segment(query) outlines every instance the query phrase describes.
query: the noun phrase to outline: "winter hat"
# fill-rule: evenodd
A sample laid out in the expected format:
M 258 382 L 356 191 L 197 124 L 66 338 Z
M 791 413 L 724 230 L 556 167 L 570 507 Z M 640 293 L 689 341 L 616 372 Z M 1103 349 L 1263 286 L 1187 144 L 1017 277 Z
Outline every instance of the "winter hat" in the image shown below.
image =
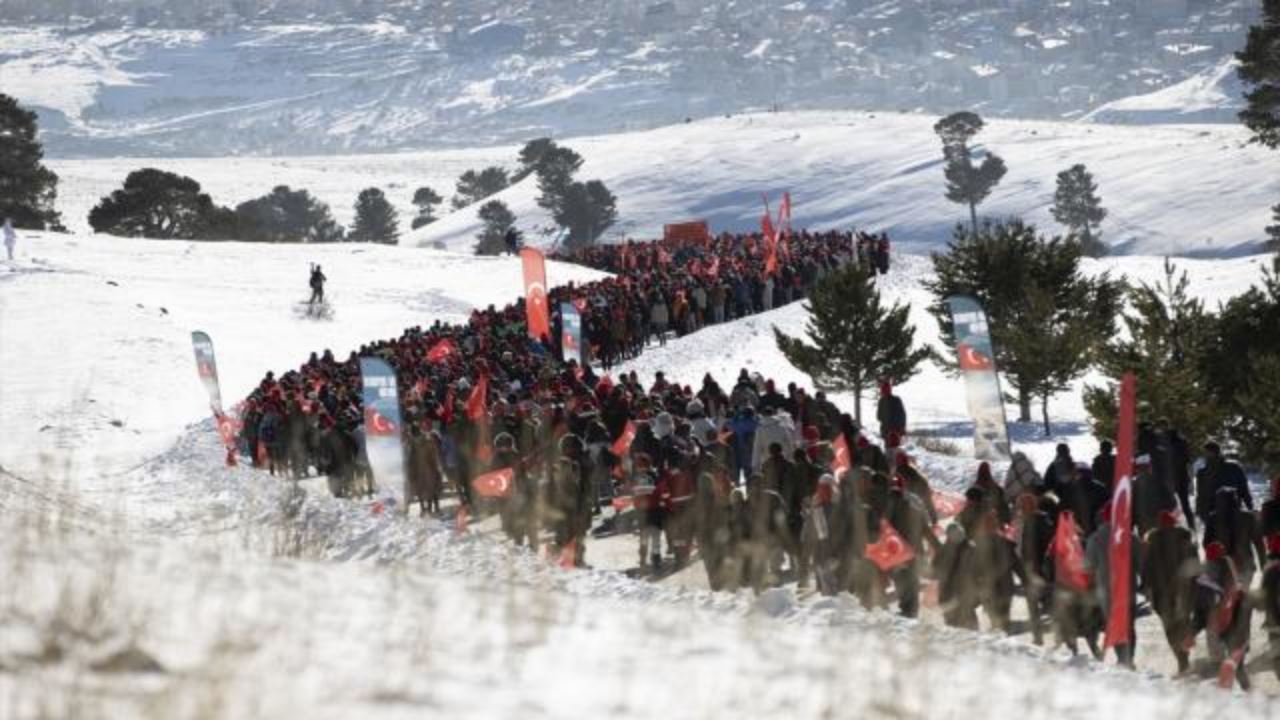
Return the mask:
M 702 414 L 704 411 L 703 403 L 699 400 L 695 399 L 689 402 L 686 406 L 686 415 L 691 416 Z
M 994 480 L 989 462 L 983 461 L 979 466 L 977 476 L 977 483 L 983 485 L 994 484 Z
M 895 463 L 897 467 L 905 467 L 909 466 L 911 458 L 906 452 L 899 452 L 896 456 Z
M 673 434 L 674 430 L 674 420 L 669 412 L 661 412 L 654 418 L 653 425 L 653 432 L 656 438 L 660 440 Z
M 1208 544 L 1205 549 L 1205 558 L 1207 562 L 1214 562 L 1222 559 L 1226 557 L 1227 553 L 1225 545 L 1217 540 Z
M 1178 524 L 1178 515 L 1175 511 L 1169 510 L 1163 510 L 1158 515 L 1158 526 L 1162 528 L 1175 528 Z
M 881 382 L 880 387 L 880 393 L 882 397 L 890 395 L 892 391 L 892 385 L 890 381 L 886 380 Z

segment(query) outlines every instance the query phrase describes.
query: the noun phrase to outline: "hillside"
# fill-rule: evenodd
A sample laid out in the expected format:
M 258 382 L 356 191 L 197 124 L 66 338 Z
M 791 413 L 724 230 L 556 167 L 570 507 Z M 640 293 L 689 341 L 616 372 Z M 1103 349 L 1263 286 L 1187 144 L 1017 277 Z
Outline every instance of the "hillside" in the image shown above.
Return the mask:
M 664 223 L 695 217 L 707 218 L 716 230 L 758 229 L 762 192 L 776 200 L 784 189 L 793 193 L 797 226 L 887 229 L 902 248 L 919 252 L 942 246 L 968 210 L 944 199 L 939 141 L 931 128 L 937 118 L 899 114 L 809 112 L 751 114 L 679 124 L 650 131 L 579 138 L 565 143 L 586 157 L 580 177 L 603 179 L 618 197 L 619 221 L 604 239 L 659 236 Z M 1102 225 L 1104 240 L 1120 253 L 1221 256 L 1248 253 L 1258 247 L 1280 191 L 1280 158 L 1247 142 L 1247 133 L 1238 127 L 1215 125 L 1142 127 L 994 120 L 978 138 L 980 145 L 1005 157 L 1010 172 L 980 210 L 987 217 L 1022 216 L 1051 232 L 1062 232 L 1049 215 L 1057 172 L 1082 162 L 1095 174 L 1109 216 Z M 460 171 L 498 163 L 514 169 L 517 146 L 484 149 L 344 157 L 62 160 L 50 164 L 62 176 L 59 204 L 70 227 L 85 229 L 88 210 L 102 196 L 118 186 L 129 171 L 148 164 L 192 175 L 221 203 L 232 204 L 257 196 L 279 183 L 308 188 L 331 206 L 340 221 L 349 223 L 356 194 L 366 186 L 383 186 L 400 209 L 406 231 L 414 188 L 427 183 L 448 197 Z M 473 208 L 466 208 L 401 239 L 406 244 L 442 243 L 453 250 L 470 250 L 480 227 Z M 554 235 L 549 217 L 535 204 L 536 182 L 532 178 L 496 196 L 511 205 L 529 242 L 546 245 Z
M 937 113 L 972 107 L 989 116 L 1074 119 L 1108 102 L 1161 90 L 1212 68 L 1239 48 L 1258 11 L 1255 0 L 1204 0 L 1198 3 L 1067 0 L 1049 3 L 804 0 L 785 4 L 767 0 L 659 1 L 537 0 L 427 3 L 404 0 L 209 0 L 156 3 L 150 0 L 9 0 L 0 11 L 0 90 L 40 109 L 50 151 L 59 156 L 297 154 L 368 152 L 512 143 L 543 134 L 561 137 L 652 128 L 679 121 L 767 108 L 904 110 Z

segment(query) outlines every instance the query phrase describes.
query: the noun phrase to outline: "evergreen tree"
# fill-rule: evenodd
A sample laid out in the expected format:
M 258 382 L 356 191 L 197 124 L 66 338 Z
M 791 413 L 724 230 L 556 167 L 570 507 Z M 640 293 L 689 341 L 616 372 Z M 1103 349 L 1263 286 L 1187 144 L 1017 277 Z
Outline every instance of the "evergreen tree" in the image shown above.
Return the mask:
M 972 232 L 978 233 L 977 206 L 983 202 L 1008 171 L 1003 159 L 991 152 L 986 152 L 980 165 L 974 166 L 969 141 L 984 128 L 984 121 L 976 114 L 968 111 L 954 113 L 935 123 L 934 130 L 943 143 L 944 170 L 947 200 L 961 204 L 967 204 L 970 210 Z
M 373 242 L 385 244 L 397 244 L 399 239 L 398 214 L 379 188 L 367 188 L 360 193 L 355 204 L 356 217 L 348 239 L 354 242 Z
M 616 198 L 600 180 L 593 180 L 585 183 L 572 183 L 566 190 L 554 214 L 557 225 L 568 229 L 569 234 L 565 242 L 569 248 L 579 248 L 595 243 L 604 231 L 617 220 Z
M 438 219 L 435 215 L 435 208 L 443 202 L 443 198 L 431 188 L 424 186 L 416 190 L 412 200 L 418 211 L 411 224 L 411 228 L 415 230 L 431 223 Z
M 1085 254 L 1091 257 L 1099 257 L 1106 254 L 1106 247 L 1100 241 L 1094 230 L 1108 214 L 1097 195 L 1097 185 L 1092 175 L 1083 164 L 1077 164 L 1058 174 L 1054 203 L 1051 212 L 1055 220 L 1070 229 L 1078 238 Z
M 795 367 L 808 375 L 816 387 L 825 391 L 851 391 L 855 398 L 855 417 L 861 422 L 861 398 L 863 393 L 884 379 L 899 385 L 917 373 L 921 362 L 928 358 L 929 350 L 914 343 L 915 328 L 909 321 L 909 306 L 896 304 L 889 308 L 882 305 L 880 294 L 873 279 L 856 264 L 848 264 L 827 275 L 816 284 L 805 306 L 810 315 L 805 330 L 807 339 L 793 338 L 774 328 L 776 346 Z
M 1098 366 L 1111 383 L 1104 387 L 1085 387 L 1084 401 L 1095 435 L 1100 438 L 1115 438 L 1117 408 L 1115 391 L 1123 374 L 1130 371 L 1136 374 L 1139 411 L 1146 420 L 1165 419 L 1184 432 L 1190 442 L 1196 446 L 1219 433 L 1225 423 L 1225 413 L 1217 397 L 1204 381 L 1204 369 L 1211 365 L 1211 352 L 1215 337 L 1215 321 L 1200 300 L 1190 297 L 1186 272 L 1177 275 L 1173 264 L 1166 259 L 1164 282 L 1153 285 L 1146 284 L 1130 289 L 1128 295 L 1130 309 L 1122 317 L 1126 330 L 1098 350 Z
M 0 92 L 0 223 L 9 218 L 16 227 L 39 230 L 48 229 L 60 229 L 60 217 L 55 208 L 56 192 L 58 177 L 43 164 L 43 147 L 37 137 L 36 114 L 20 106 L 14 98 Z
M 498 255 L 506 251 L 505 238 L 508 230 L 514 226 L 516 218 L 504 202 L 497 200 L 493 200 L 486 203 L 478 210 L 478 218 L 483 221 L 484 227 L 475 247 L 475 253 L 479 255 Z
M 1262 0 L 1262 16 L 1260 24 L 1250 28 L 1245 48 L 1236 55 L 1241 62 L 1238 72 L 1241 79 L 1252 86 L 1245 96 L 1247 103 L 1246 108 L 1238 114 L 1241 120 L 1254 134 L 1252 139 L 1274 149 L 1280 148 L 1280 49 L 1280 0 Z
M 551 143 L 540 155 L 535 166 L 540 194 L 538 201 L 539 206 L 554 213 L 559 212 L 563 204 L 570 201 L 570 191 L 574 184 L 573 179 L 583 162 L 582 157 L 573 150 Z
M 460 209 L 485 199 L 507 188 L 510 184 L 507 171 L 501 167 L 491 166 L 480 171 L 468 170 L 461 175 L 456 186 L 452 204 L 455 209 Z
M 543 157 L 558 146 L 552 139 L 544 137 L 531 140 L 525 144 L 518 155 L 518 160 L 520 164 L 520 168 L 512 179 L 513 184 L 519 182 L 537 171 Z
M 1267 237 L 1266 246 L 1270 251 L 1280 253 L 1280 203 L 1272 208 L 1274 224 L 1267 227 L 1266 230 Z
M 202 192 L 200 184 L 192 178 L 151 168 L 130 172 L 121 188 L 101 200 L 89 213 L 88 221 L 95 232 L 125 236 L 161 239 L 227 239 L 234 234 L 235 222 L 229 210 L 216 206 L 208 195 Z
M 1018 400 L 1020 422 L 1030 422 L 1031 400 L 1041 398 L 1043 410 L 1049 398 L 1082 373 L 1092 352 L 1113 333 L 1123 289 L 1106 275 L 1087 277 L 1080 272 L 1081 247 L 1076 241 L 1055 237 L 1047 240 L 1038 235 L 1035 227 L 1018 220 L 995 224 L 988 221 L 976 235 L 958 225 L 945 253 L 932 255 L 935 278 L 924 283 L 935 299 L 929 310 L 939 322 L 946 345 L 954 347 L 954 330 L 945 299 L 960 294 L 975 298 L 986 310 L 999 370 L 1004 373 Z
M 240 204 L 235 209 L 239 230 L 238 236 L 241 240 L 263 242 L 292 242 L 315 243 L 338 242 L 344 240 L 345 231 L 333 218 L 327 205 L 317 200 L 306 189 L 292 190 L 286 185 L 276 186 L 269 194 Z

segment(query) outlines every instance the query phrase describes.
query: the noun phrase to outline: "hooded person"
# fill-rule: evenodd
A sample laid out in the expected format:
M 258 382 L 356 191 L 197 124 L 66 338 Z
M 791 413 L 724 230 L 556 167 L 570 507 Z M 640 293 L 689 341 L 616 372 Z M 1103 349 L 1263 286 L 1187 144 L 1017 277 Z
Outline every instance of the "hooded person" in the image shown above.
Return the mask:
M 1190 668 L 1187 642 L 1190 638 L 1190 630 L 1193 600 L 1193 584 L 1199 569 L 1199 559 L 1193 535 L 1188 529 L 1179 526 L 1176 511 L 1166 510 L 1159 514 L 1156 527 L 1146 534 L 1143 544 L 1141 572 L 1145 594 L 1155 613 L 1159 617 L 1168 643 L 1177 661 L 1179 674 L 1185 674 Z
M 1043 482 L 1041 477 L 1028 457 L 1021 451 L 1015 451 L 1012 455 L 1010 466 L 1006 474 L 1004 489 L 1007 498 L 1017 498 L 1027 492 L 1036 492 Z
M 1037 491 L 1041 493 L 1050 492 L 1060 496 L 1059 488 L 1072 482 L 1077 472 L 1077 465 L 1071 454 L 1069 446 L 1063 443 L 1056 446 L 1055 457 L 1043 473 L 1043 483 Z
M 752 472 L 758 472 L 769 457 L 769 447 L 775 443 L 780 446 L 784 457 L 791 457 L 796 447 L 796 429 L 789 415 L 784 412 L 778 412 L 771 406 L 762 404 L 760 420 L 754 435 L 752 451 Z

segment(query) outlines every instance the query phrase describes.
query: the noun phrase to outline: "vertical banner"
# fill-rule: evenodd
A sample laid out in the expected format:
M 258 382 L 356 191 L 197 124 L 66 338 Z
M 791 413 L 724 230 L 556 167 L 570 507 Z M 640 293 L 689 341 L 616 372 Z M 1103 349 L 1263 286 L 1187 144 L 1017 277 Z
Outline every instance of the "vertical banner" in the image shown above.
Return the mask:
M 1135 445 L 1136 419 L 1136 379 L 1133 372 L 1124 373 L 1120 388 L 1115 477 L 1112 481 L 1111 522 L 1111 535 L 1108 560 L 1111 604 L 1105 635 L 1105 647 L 1126 646 L 1131 643 L 1130 628 L 1133 609 L 1130 605 L 1132 590 L 1132 479 Z
M 578 308 L 572 303 L 560 303 L 562 333 L 561 342 L 561 349 L 562 361 L 567 363 L 571 359 L 583 363 L 581 336 L 581 318 Z
M 392 368 L 382 359 L 363 357 L 359 359 L 363 385 L 362 393 L 367 454 L 371 471 L 377 484 L 385 488 L 403 488 L 405 481 L 401 422 L 396 379 Z
M 1011 454 L 1004 408 L 987 319 L 982 307 L 972 297 L 954 296 L 947 300 L 954 325 L 955 349 L 960 368 L 966 380 L 969 413 L 975 424 L 974 438 L 976 459 L 992 461 L 1009 461 Z
M 525 288 L 525 305 L 529 337 L 539 340 L 550 335 L 550 322 L 547 295 L 545 260 L 543 253 L 536 249 L 527 247 L 520 250 Z
M 207 333 L 200 331 L 196 331 L 191 334 L 198 375 L 208 394 L 213 414 L 217 417 L 223 414 L 214 348 L 211 340 Z

